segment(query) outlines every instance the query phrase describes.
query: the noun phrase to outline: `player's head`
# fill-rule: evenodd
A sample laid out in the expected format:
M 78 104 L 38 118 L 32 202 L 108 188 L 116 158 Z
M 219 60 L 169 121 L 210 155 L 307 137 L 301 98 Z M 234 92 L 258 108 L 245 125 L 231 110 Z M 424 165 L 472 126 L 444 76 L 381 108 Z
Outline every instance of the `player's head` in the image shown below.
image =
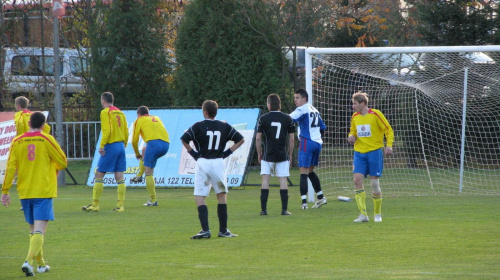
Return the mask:
M 294 97 L 294 101 L 295 105 L 299 107 L 307 103 L 308 101 L 308 94 L 306 90 L 304 89 L 299 89 L 295 92 Z
M 41 129 L 45 125 L 46 119 L 44 114 L 38 111 L 34 112 L 33 112 L 30 117 L 30 127 L 33 129 Z
M 217 116 L 218 105 L 216 101 L 211 100 L 207 100 L 203 102 L 202 108 L 203 112 L 205 112 L 208 118 L 215 118 L 216 114 Z
M 114 97 L 112 93 L 110 92 L 104 92 L 101 96 L 101 104 L 105 107 L 104 105 L 112 105 L 114 102 Z
M 17 110 L 22 110 L 27 108 L 29 104 L 29 99 L 23 96 L 20 96 L 15 99 L 15 105 Z
M 301 97 L 306 99 L 307 102 L 308 100 L 308 94 L 306 90 L 304 89 L 298 89 L 295 93 L 295 94 L 299 94 Z
M 367 93 L 359 91 L 359 92 L 354 93 L 352 97 L 352 100 L 355 101 L 360 104 L 363 103 L 365 103 L 365 106 L 368 105 L 368 101 L 369 101 Z
M 270 94 L 267 98 L 267 102 L 268 110 L 271 111 L 279 111 L 281 108 L 281 101 L 279 95 L 278 95 L 274 93 L 272 94 Z
M 149 114 L 149 110 L 148 107 L 147 107 L 143 105 L 143 106 L 138 107 L 137 112 L 138 116 L 142 116 L 147 115 Z

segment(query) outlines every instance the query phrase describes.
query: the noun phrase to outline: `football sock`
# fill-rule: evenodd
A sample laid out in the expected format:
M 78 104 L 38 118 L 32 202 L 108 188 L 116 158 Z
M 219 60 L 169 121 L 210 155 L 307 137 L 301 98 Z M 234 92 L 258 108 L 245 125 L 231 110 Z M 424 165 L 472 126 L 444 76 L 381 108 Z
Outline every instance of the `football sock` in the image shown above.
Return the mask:
M 218 214 L 219 222 L 219 232 L 224 233 L 227 231 L 227 221 L 228 217 L 227 210 L 227 204 L 218 204 L 217 210 Z
M 307 203 L 306 196 L 307 198 L 308 184 L 308 175 L 306 174 L 301 174 L 300 177 L 300 192 L 302 200 L 302 203 Z
M 145 176 L 146 182 L 146 186 L 149 194 L 151 198 L 151 202 L 153 203 L 157 201 L 155 187 L 155 183 L 153 175 L 151 174 L 152 175 L 147 175 Z
M 204 231 L 208 231 L 209 229 L 208 213 L 208 209 L 206 205 L 200 205 L 202 206 L 198 206 L 198 215 L 203 232 Z
M 43 258 L 43 245 L 39 252 L 37 256 L 36 255 L 35 260 L 38 266 L 44 267 L 45 266 L 45 262 Z M 33 235 L 33 233 L 30 233 L 30 241 L 31 243 L 31 239 Z
M 30 244 L 28 254 L 26 260 L 27 261 L 31 264 L 33 259 L 38 255 L 42 247 L 43 243 L 43 236 L 42 232 L 38 231 L 34 232 L 34 233 L 30 239 Z
M 126 190 L 125 179 L 123 179 L 117 182 L 118 184 L 117 192 L 118 196 L 118 202 L 117 207 L 123 207 L 123 203 L 124 204 Z
M 288 189 L 280 189 L 280 194 L 282 205 L 282 210 L 287 210 L 288 206 Z
M 355 197 L 358 208 L 360 211 L 360 213 L 366 216 L 367 216 L 366 205 L 366 194 L 364 189 L 359 189 L 361 190 L 356 190 L 356 192 Z
M 261 202 L 261 210 L 263 211 L 267 210 L 267 204 L 269 193 L 269 189 L 261 189 L 261 194 L 260 198 Z
M 145 171 L 144 165 L 144 161 L 142 157 L 139 161 L 139 170 L 137 174 L 136 173 L 136 177 L 142 177 Z
M 323 191 L 320 191 L 316 193 L 318 201 L 319 200 L 321 199 L 324 198 L 324 196 L 322 192 Z
M 100 198 L 103 191 L 103 179 L 101 178 L 99 179 L 95 179 L 95 183 L 93 189 L 93 200 L 92 205 L 94 206 L 98 206 L 99 204 Z
M 320 181 L 316 173 L 315 172 L 311 172 L 307 175 L 310 180 L 314 190 L 316 192 L 317 196 L 318 199 L 322 199 L 323 197 Z
M 381 209 L 382 197 L 380 196 L 372 196 L 373 201 L 374 205 L 374 214 L 376 215 L 381 214 Z

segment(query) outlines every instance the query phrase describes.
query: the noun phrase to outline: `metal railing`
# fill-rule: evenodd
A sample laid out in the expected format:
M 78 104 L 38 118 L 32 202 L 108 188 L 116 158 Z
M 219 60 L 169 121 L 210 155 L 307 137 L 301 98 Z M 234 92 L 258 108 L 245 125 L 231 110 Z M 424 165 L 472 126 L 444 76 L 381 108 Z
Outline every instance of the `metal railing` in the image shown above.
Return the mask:
M 62 147 L 66 154 L 68 160 L 72 160 L 93 159 L 94 154 L 99 136 L 101 125 L 99 121 L 90 121 L 86 122 L 63 122 L 64 147 Z M 55 136 L 56 134 L 56 127 L 55 122 L 49 122 L 51 129 L 51 134 Z

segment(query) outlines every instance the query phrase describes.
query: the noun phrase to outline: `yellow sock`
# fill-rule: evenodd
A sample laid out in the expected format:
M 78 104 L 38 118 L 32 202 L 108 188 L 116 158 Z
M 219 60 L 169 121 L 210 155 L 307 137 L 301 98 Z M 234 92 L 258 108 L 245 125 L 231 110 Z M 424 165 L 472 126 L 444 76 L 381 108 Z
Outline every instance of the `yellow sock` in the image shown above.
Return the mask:
M 381 214 L 381 209 L 382 197 L 380 196 L 372 196 L 373 201 L 374 205 L 374 214 L 376 215 Z
M 38 266 L 44 267 L 45 266 L 45 262 L 43 258 L 43 247 L 42 247 L 39 252 L 37 256 L 36 255 L 35 260 Z M 33 233 L 30 233 L 30 241 L 31 243 L 31 239 L 33 235 Z
M 28 254 L 26 260 L 27 261 L 31 264 L 33 259 L 37 256 L 42 248 L 43 244 L 43 235 L 40 231 L 36 231 L 32 236 L 30 239 L 30 244 Z
M 144 164 L 144 162 L 142 158 L 139 161 L 139 171 L 136 175 L 136 177 L 142 177 L 145 171 Z
M 95 183 L 93 189 L 93 201 L 92 205 L 94 206 L 98 206 L 99 204 L 100 198 L 103 191 L 103 179 L 95 179 Z
M 366 205 L 366 194 L 364 189 L 359 189 L 361 190 L 356 190 L 355 198 L 358 208 L 360 211 L 360 213 L 366 216 L 367 216 Z
M 118 186 L 117 190 L 118 198 L 118 202 L 117 207 L 123 207 L 124 202 L 125 198 L 125 194 L 126 190 L 125 179 L 118 181 Z
M 146 186 L 149 194 L 151 198 L 151 202 L 153 203 L 157 201 L 155 187 L 155 183 L 153 175 L 146 175 L 145 180 L 146 178 Z

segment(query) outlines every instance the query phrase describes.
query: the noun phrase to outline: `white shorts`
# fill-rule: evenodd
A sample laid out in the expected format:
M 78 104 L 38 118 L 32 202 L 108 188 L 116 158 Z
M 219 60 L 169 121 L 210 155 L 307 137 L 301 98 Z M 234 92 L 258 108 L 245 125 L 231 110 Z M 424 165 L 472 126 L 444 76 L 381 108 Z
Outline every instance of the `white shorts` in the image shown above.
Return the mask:
M 222 158 L 212 159 L 199 158 L 196 162 L 196 168 L 194 190 L 194 196 L 209 196 L 210 190 L 212 186 L 216 194 L 221 193 L 228 193 L 227 181 L 227 177 L 225 171 L 224 161 Z
M 280 177 L 289 177 L 289 169 L 290 163 L 289 161 L 277 162 L 270 162 L 262 160 L 261 161 L 261 175 L 270 175 Z

